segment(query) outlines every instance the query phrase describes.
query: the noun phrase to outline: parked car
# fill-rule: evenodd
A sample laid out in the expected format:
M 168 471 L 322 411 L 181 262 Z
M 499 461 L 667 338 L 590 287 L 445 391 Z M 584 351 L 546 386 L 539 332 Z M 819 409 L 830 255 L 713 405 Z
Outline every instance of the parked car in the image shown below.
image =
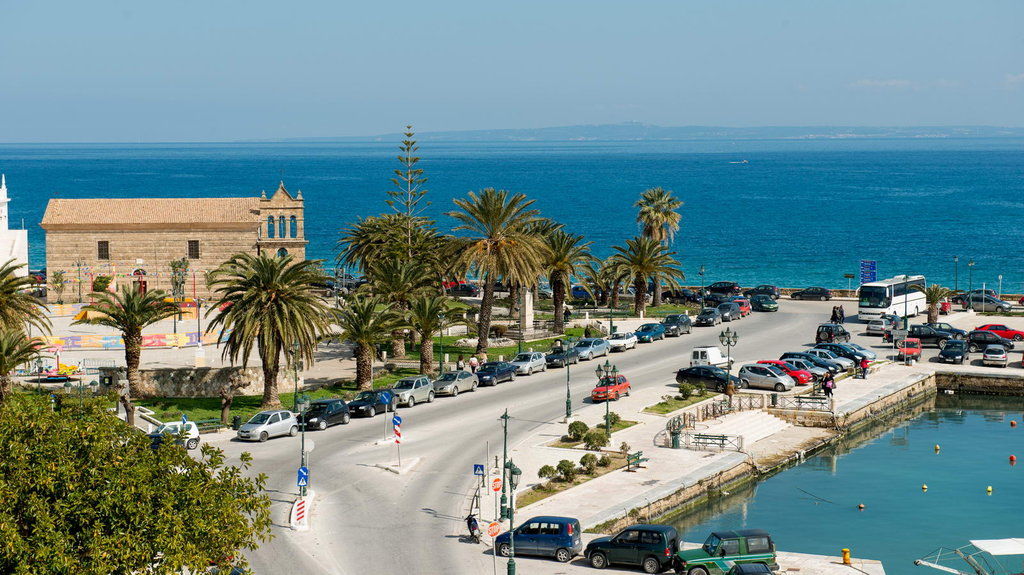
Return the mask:
M 300 425 L 306 424 L 306 430 L 323 430 L 332 425 L 349 423 L 351 416 L 347 403 L 343 399 L 335 398 L 321 399 L 311 402 L 305 412 L 297 415 L 296 419 Z
M 830 342 L 849 342 L 851 338 L 851 334 L 846 330 L 844 326 L 839 324 L 826 323 L 818 326 L 815 338 L 815 343 Z
M 286 435 L 295 436 L 298 432 L 298 423 L 293 412 L 285 410 L 270 410 L 257 413 L 247 422 L 240 427 L 237 432 L 237 438 L 241 440 L 250 441 L 254 440 L 263 442 L 270 438 Z
M 1010 313 L 1013 305 L 992 295 L 975 293 L 969 296 L 968 301 L 968 308 L 977 312 L 991 312 Z
M 1016 342 L 1024 341 L 1024 331 L 1013 329 L 1003 324 L 986 324 L 975 328 L 975 331 L 989 331 L 995 333 L 1001 337 L 1012 340 Z
M 546 371 L 547 367 L 546 359 L 544 354 L 539 352 L 521 352 L 514 357 L 509 363 L 516 367 L 516 375 L 531 375 L 536 371 Z
M 816 356 L 820 358 L 834 362 L 840 365 L 844 371 L 850 370 L 854 367 L 855 363 L 852 359 L 840 356 L 837 354 L 827 349 L 822 349 L 810 348 L 806 353 Z
M 530 519 L 512 531 L 503 532 L 494 539 L 494 547 L 500 556 L 507 557 L 512 553 L 512 537 L 514 534 L 515 555 L 536 555 L 553 557 L 560 562 L 568 562 L 583 550 L 579 520 L 574 518 L 551 516 L 538 516 Z
M 885 335 L 886 331 L 891 331 L 893 328 L 886 319 L 870 319 L 866 326 L 866 333 L 869 335 Z
M 647 323 L 642 325 L 634 332 L 639 343 L 650 343 L 657 340 L 661 340 L 665 339 L 665 327 L 660 323 Z
M 486 362 L 479 367 L 476 373 L 480 386 L 489 385 L 493 386 L 505 381 L 515 381 L 517 368 L 508 362 Z
M 970 296 L 977 295 L 990 296 L 994 298 L 998 296 L 995 290 L 987 289 L 975 289 L 966 292 L 955 294 L 951 297 L 951 303 L 958 305 L 963 305 L 965 300 L 969 299 Z
M 813 300 L 826 301 L 831 299 L 832 295 L 830 290 L 822 287 L 810 287 L 791 293 L 791 298 L 801 300 Z
M 919 360 L 921 355 L 922 348 L 922 344 L 919 339 L 909 337 L 902 340 L 898 345 L 898 357 L 900 360 L 911 359 Z
M 948 341 L 956 339 L 955 334 L 937 329 L 926 325 L 915 324 L 910 326 L 907 331 L 907 337 L 913 337 L 919 339 L 923 345 L 934 345 L 942 349 Z M 885 341 L 891 341 L 892 336 L 890 332 Z
M 964 339 L 967 333 L 967 331 L 953 327 L 951 324 L 943 322 L 935 322 L 933 323 L 927 323 L 921 324 L 933 329 L 949 333 L 953 335 L 954 339 Z
M 758 364 L 772 365 L 778 368 L 784 373 L 792 378 L 797 385 L 806 385 L 812 382 L 814 378 L 810 371 L 803 370 L 788 362 L 780 360 L 759 360 Z
M 820 368 L 825 369 L 836 375 L 845 369 L 843 365 L 828 358 L 811 353 L 807 351 L 805 352 L 785 352 L 780 356 L 780 360 L 787 361 L 794 359 L 798 359 L 810 362 Z
M 774 390 L 780 392 L 788 391 L 795 386 L 795 381 L 790 377 L 780 370 L 773 370 L 770 366 L 754 364 L 747 364 L 740 368 L 738 375 L 742 383 L 742 387 L 766 389 Z
M 877 358 L 877 354 L 876 352 L 861 345 L 857 343 L 851 341 L 844 344 L 846 347 L 851 348 L 855 351 L 866 357 L 870 361 L 875 361 Z
M 750 301 L 752 310 L 754 311 L 767 312 L 773 312 L 778 311 L 779 307 L 778 303 L 775 298 L 762 294 L 758 294 L 751 297 Z
M 732 566 L 727 575 L 773 575 L 774 573 L 765 563 L 740 563 Z
M 768 284 L 763 284 L 744 291 L 743 295 L 753 298 L 753 296 L 762 295 L 768 296 L 771 300 L 778 300 L 781 296 L 781 292 L 777 286 Z
M 593 301 L 594 297 L 590 293 L 584 286 L 580 285 L 573 285 L 570 291 L 570 298 L 574 300 L 587 301 Z
M 631 388 L 629 381 L 624 375 L 618 374 L 614 379 L 610 377 L 602 377 L 591 393 L 591 400 L 596 401 L 617 400 L 622 396 L 628 396 Z
M 692 349 L 690 365 L 693 366 L 705 365 L 720 366 L 728 366 L 731 362 L 731 358 L 727 357 L 717 346 L 711 345 L 706 346 L 697 346 Z
M 989 345 L 1000 345 L 1009 350 L 1014 348 L 1014 343 L 1010 340 L 1002 337 L 994 332 L 982 330 L 977 330 L 969 332 L 966 338 L 970 352 L 977 352 L 982 350 Z
M 481 293 L 481 289 L 477 285 L 466 283 L 461 283 L 448 288 L 449 295 L 456 297 L 479 297 Z
M 712 326 L 720 324 L 722 321 L 722 316 L 718 309 L 713 307 L 705 307 L 696 317 L 694 323 L 699 326 Z
M 841 343 L 828 343 L 824 342 L 815 345 L 815 349 L 821 349 L 829 351 L 840 357 L 846 358 L 854 362 L 861 362 L 859 361 L 867 356 L 856 349 Z
M 703 299 L 703 306 L 717 306 L 722 303 L 729 302 L 733 296 L 729 294 L 713 293 L 708 292 Z
M 989 345 L 983 350 L 982 363 L 987 366 L 990 365 L 1002 367 L 1007 367 L 1008 363 L 1008 358 L 1006 349 L 999 345 Z
M 710 284 L 706 289 L 711 294 L 722 294 L 730 296 L 736 295 L 740 295 L 742 291 L 740 287 L 736 282 L 726 281 L 721 281 Z
M 739 304 L 732 302 L 725 302 L 718 305 L 717 309 L 721 315 L 722 321 L 732 321 L 742 318 L 742 313 Z
M 744 317 L 752 313 L 752 309 L 750 300 L 745 297 L 735 296 L 731 299 L 735 303 L 740 307 L 741 317 Z
M 720 531 L 711 533 L 700 548 L 680 550 L 676 554 L 673 567 L 677 573 L 687 573 L 691 575 L 725 575 L 725 567 L 750 563 L 759 563 L 764 565 L 771 571 L 777 571 L 779 567 L 776 558 L 775 546 L 768 532 L 754 529 L 731 531 Z
M 570 364 L 576 364 L 580 362 L 579 349 L 574 346 L 570 347 L 566 345 L 560 345 L 554 347 L 545 357 L 548 367 L 564 367 Z
M 662 572 L 671 567 L 679 543 L 676 529 L 668 525 L 637 524 L 626 528 L 614 536 L 597 538 L 588 543 L 583 553 L 592 567 L 602 569 L 611 565 L 629 565 L 640 566 L 645 573 L 653 574 Z
M 348 407 L 352 415 L 372 417 L 381 412 L 394 411 L 397 407 L 397 398 L 387 390 L 361 391 L 352 401 L 348 402 Z
M 810 372 L 813 381 L 819 381 L 825 377 L 831 370 L 827 368 L 818 366 L 807 359 L 797 358 L 787 358 L 784 361 L 799 370 Z
M 579 353 L 579 357 L 584 360 L 589 360 L 604 355 L 608 355 L 610 348 L 608 343 L 605 339 L 599 338 L 585 338 L 578 341 L 575 346 Z
M 637 336 L 632 332 L 617 332 L 608 337 L 607 340 L 611 351 L 623 351 L 635 348 L 638 342 Z
M 151 447 L 156 448 L 169 440 L 174 444 L 182 446 L 189 450 L 195 449 L 200 444 L 200 432 L 197 424 L 192 421 L 187 421 L 183 424 L 181 421 L 164 423 L 157 427 L 153 432 L 148 435 L 151 441 Z
M 728 375 L 726 371 L 719 367 L 711 365 L 700 365 L 678 370 L 676 374 L 676 383 L 685 383 L 696 386 L 702 386 L 709 390 L 720 392 L 726 392 L 727 381 L 732 381 L 735 388 L 739 389 L 743 386 L 741 381 L 736 375 Z
M 419 402 L 432 402 L 435 396 L 435 392 L 428 376 L 424 375 L 401 378 L 391 389 L 391 391 L 397 399 L 398 403 L 410 408 Z
M 667 336 L 678 336 L 691 333 L 692 329 L 692 320 L 687 314 L 669 314 L 661 322 Z
M 963 340 L 950 340 L 940 351 L 938 355 L 938 361 L 943 362 L 962 364 L 969 360 L 968 343 Z
M 465 370 L 455 370 L 446 372 L 440 375 L 437 379 L 432 382 L 435 394 L 439 396 L 446 395 L 454 397 L 463 391 L 470 392 L 475 391 L 478 385 L 478 379 L 475 373 Z

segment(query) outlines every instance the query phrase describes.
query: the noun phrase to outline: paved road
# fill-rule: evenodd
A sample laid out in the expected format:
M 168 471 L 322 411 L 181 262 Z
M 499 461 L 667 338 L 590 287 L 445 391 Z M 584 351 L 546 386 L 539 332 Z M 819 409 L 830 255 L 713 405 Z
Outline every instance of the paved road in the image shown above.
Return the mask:
M 299 438 L 279 438 L 263 444 L 246 444 L 234 441 L 217 442 L 231 457 L 248 450 L 256 456 L 253 471 L 267 473 L 275 524 L 274 539 L 248 555 L 257 574 L 298 573 L 406 573 L 478 573 L 491 570 L 491 557 L 485 547 L 459 542 L 473 487 L 472 463 L 483 463 L 488 442 L 491 455 L 500 454 L 502 435 L 498 418 L 507 407 L 512 418 L 509 427 L 510 447 L 538 426 L 551 425 L 564 414 L 565 371 L 560 369 L 521 378 L 511 382 L 399 411 L 403 418 L 402 459 L 421 459 L 409 474 L 396 475 L 373 466 L 394 461 L 397 453 L 393 444 L 375 445 L 384 435 L 384 417 L 354 420 L 348 425 L 306 435 L 316 443 L 310 456 L 311 484 L 318 494 L 310 532 L 296 534 L 286 527 L 288 505 L 296 492 L 295 473 L 299 457 Z M 829 316 L 832 303 L 785 301 L 778 313 L 756 313 L 731 325 L 740 335 L 734 354 L 739 362 L 778 357 L 781 352 L 798 349 L 813 339 L 814 327 Z M 695 328 L 693 334 L 640 346 L 635 350 L 610 356 L 636 389 L 662 386 L 668 394 L 674 389 L 674 371 L 688 363 L 689 350 L 695 345 L 716 344 L 721 327 Z M 572 393 L 575 408 L 601 409 L 583 401 L 594 383 L 594 361 L 573 366 Z M 864 344 L 877 342 L 871 339 L 856 338 Z

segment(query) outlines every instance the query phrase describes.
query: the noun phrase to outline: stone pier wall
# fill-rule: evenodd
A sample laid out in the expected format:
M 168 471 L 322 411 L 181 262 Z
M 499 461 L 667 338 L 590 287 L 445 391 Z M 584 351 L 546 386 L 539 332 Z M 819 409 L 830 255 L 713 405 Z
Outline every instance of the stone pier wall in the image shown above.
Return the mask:
M 222 389 L 229 387 L 233 389 L 233 395 L 258 395 L 263 393 L 263 376 L 262 369 L 258 367 L 227 367 L 221 368 L 194 367 L 175 369 L 146 369 L 140 370 L 142 380 L 139 398 L 164 397 L 219 397 Z M 291 389 L 294 384 L 290 375 L 291 371 L 283 370 L 278 375 L 279 390 L 284 391 Z M 100 368 L 100 376 L 112 376 L 114 382 L 120 377 L 124 377 L 123 371 L 115 368 Z M 304 385 L 301 377 L 298 385 Z

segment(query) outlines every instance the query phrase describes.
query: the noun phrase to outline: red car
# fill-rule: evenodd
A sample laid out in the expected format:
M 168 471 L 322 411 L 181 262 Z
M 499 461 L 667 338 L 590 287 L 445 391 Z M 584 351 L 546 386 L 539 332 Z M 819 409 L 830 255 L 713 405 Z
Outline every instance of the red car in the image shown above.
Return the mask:
M 902 341 L 898 350 L 899 359 L 905 359 L 909 358 L 913 359 L 920 360 L 922 345 L 920 339 L 908 337 Z
M 776 366 L 781 369 L 795 381 L 797 385 L 807 385 L 813 380 L 813 376 L 809 371 L 798 369 L 794 366 L 784 361 L 776 360 L 762 360 L 757 362 L 760 364 L 768 364 Z
M 741 317 L 747 316 L 752 312 L 752 308 L 749 299 L 742 297 L 733 297 L 732 301 L 738 304 L 740 308 L 741 312 Z
M 1014 329 L 1002 324 L 987 324 L 974 329 L 993 332 L 1002 337 L 1008 339 L 1015 341 L 1024 341 L 1024 331 Z
M 622 396 L 628 396 L 631 388 L 629 381 L 624 375 L 617 375 L 614 380 L 610 377 L 604 377 L 592 391 L 591 397 L 593 401 L 598 401 L 617 400 Z

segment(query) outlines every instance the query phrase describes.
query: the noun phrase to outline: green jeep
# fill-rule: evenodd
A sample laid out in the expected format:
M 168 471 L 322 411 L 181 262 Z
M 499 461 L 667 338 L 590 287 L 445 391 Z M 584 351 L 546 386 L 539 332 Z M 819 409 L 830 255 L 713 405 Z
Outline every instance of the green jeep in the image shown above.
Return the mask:
M 773 571 L 779 570 L 774 545 L 769 534 L 762 530 L 750 529 L 746 530 L 713 532 L 700 548 L 677 551 L 673 564 L 676 573 L 691 575 L 725 575 L 735 564 L 754 563 L 761 563 Z

